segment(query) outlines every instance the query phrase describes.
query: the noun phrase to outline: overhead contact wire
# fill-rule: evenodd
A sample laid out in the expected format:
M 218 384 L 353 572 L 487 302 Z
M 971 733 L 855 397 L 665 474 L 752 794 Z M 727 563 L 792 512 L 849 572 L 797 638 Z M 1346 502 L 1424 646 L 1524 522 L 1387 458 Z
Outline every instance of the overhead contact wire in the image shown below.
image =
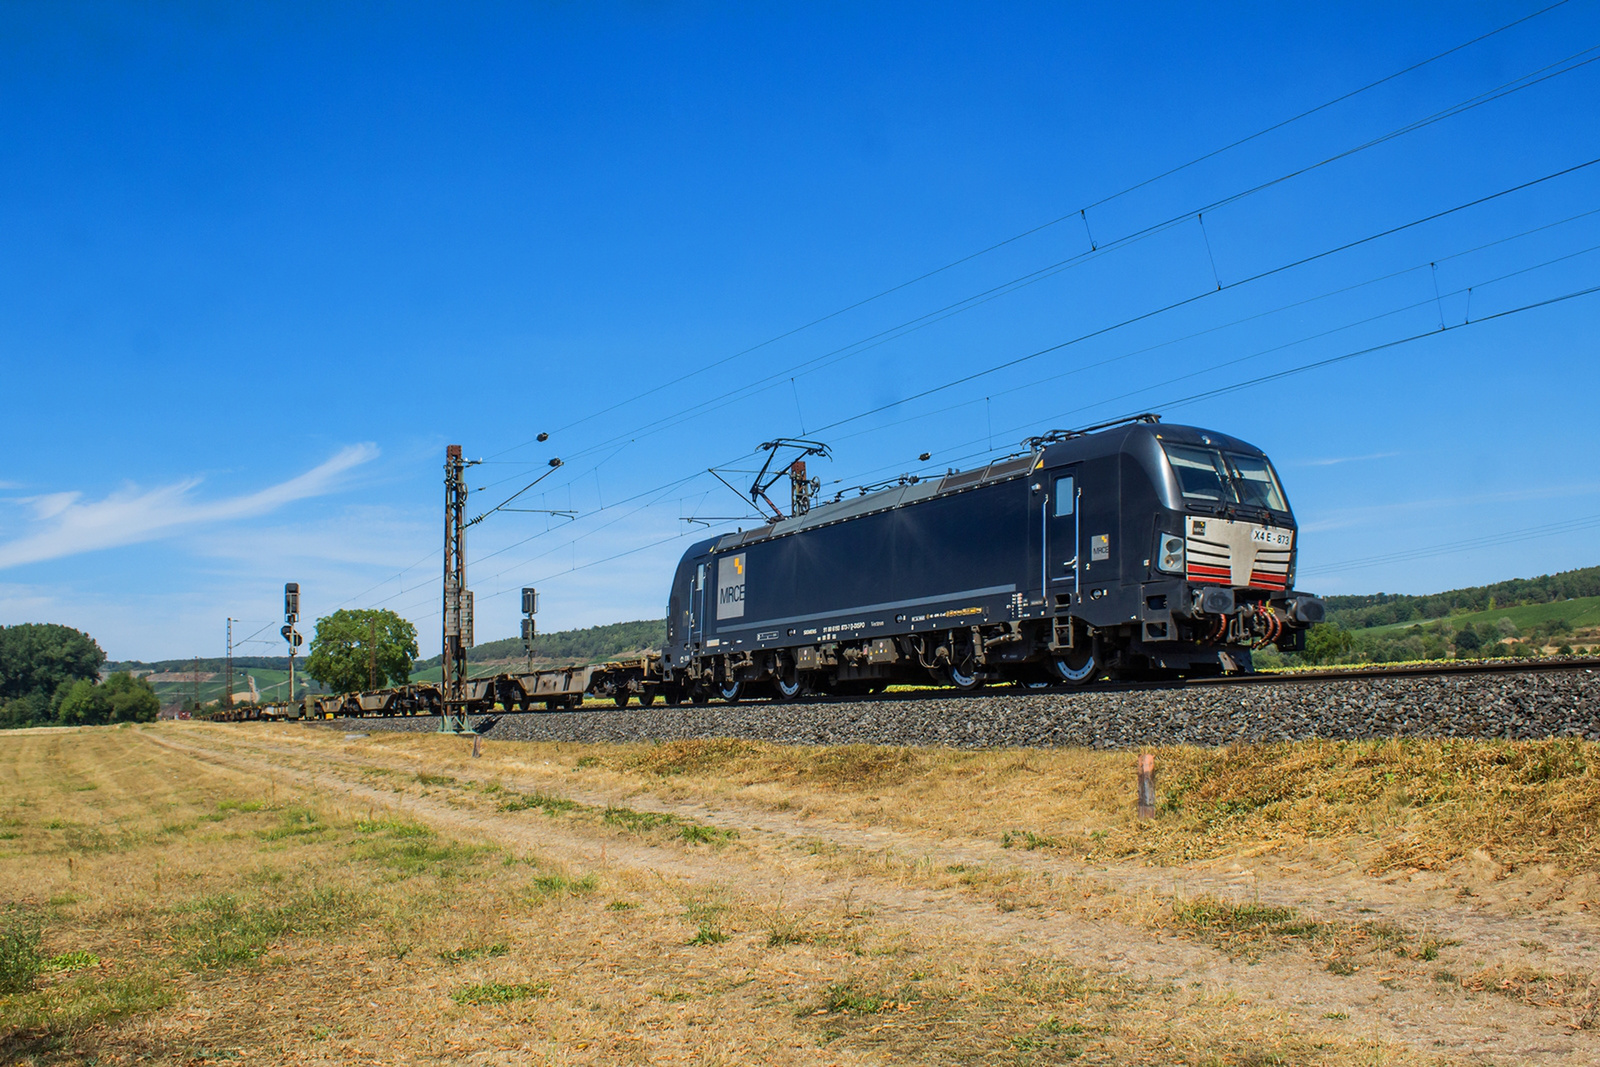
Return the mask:
M 586 422 L 800 333 L 977 259 L 1076 217 L 1081 217 L 1087 230 L 1087 211 L 1097 208 L 1305 119 L 1564 6 L 1569 0 L 1559 0 L 1553 3 L 1355 89 L 1122 189 L 1060 216 L 1037 225 L 776 335 L 677 378 L 637 394 L 565 425 L 556 432 L 564 432 Z M 534 442 L 528 441 L 491 454 L 495 458 Z M 1096 249 L 1090 234 L 1091 251 Z

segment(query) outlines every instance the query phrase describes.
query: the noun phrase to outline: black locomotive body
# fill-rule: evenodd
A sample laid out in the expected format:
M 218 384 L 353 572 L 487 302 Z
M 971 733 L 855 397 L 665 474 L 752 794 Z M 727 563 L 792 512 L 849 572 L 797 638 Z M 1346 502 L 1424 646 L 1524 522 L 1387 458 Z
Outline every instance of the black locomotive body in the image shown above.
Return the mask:
M 662 683 L 668 697 L 735 699 L 755 686 L 792 699 L 809 689 L 861 693 L 895 682 L 937 679 L 966 689 L 990 681 L 1085 683 L 1104 677 L 1174 676 L 1251 670 L 1250 648 L 1299 649 L 1307 626 L 1322 619 L 1321 601 L 1293 591 L 1296 525 L 1271 464 L 1260 450 L 1228 435 L 1151 420 L 1092 433 L 1041 439 L 1030 454 L 813 508 L 805 514 L 697 543 L 682 558 L 670 590 Z

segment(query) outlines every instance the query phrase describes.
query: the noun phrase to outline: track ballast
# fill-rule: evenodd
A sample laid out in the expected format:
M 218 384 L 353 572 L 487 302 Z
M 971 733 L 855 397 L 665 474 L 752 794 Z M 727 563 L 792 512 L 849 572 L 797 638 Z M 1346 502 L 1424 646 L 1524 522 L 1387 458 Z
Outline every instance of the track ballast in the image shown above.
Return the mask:
M 1198 683 L 1117 686 L 1079 690 L 997 688 L 971 693 L 935 690 L 858 699 L 836 698 L 789 704 L 763 700 L 724 704 L 607 708 L 548 713 L 500 714 L 490 739 L 611 743 L 734 738 L 807 745 L 869 744 L 976 748 L 1050 746 L 1113 748 L 1176 744 L 1215 745 L 1312 739 L 1364 739 L 1413 736 L 1530 739 L 1566 737 L 1600 741 L 1600 665 L 1589 661 L 1512 661 L 1251 676 Z M 421 732 L 438 730 L 437 716 L 332 720 L 322 725 L 345 729 Z

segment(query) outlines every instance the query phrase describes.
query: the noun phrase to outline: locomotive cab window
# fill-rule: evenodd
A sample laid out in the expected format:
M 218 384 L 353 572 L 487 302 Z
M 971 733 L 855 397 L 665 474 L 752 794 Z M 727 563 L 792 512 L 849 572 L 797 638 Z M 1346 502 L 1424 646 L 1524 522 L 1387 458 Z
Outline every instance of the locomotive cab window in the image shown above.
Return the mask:
M 1067 517 L 1073 515 L 1075 508 L 1075 480 L 1073 476 L 1068 475 L 1055 478 L 1053 488 L 1053 516 L 1058 517 Z
M 1220 452 L 1210 449 L 1164 443 L 1164 449 L 1177 477 L 1184 498 L 1230 503 L 1238 501 L 1230 474 Z
M 1229 453 L 1228 457 L 1237 475 L 1236 482 L 1237 490 L 1241 503 L 1278 511 L 1288 511 L 1284 497 L 1271 466 L 1264 457 L 1255 457 Z
M 703 590 L 705 578 L 706 565 L 702 563 L 697 566 L 697 570 L 695 582 L 695 591 Z

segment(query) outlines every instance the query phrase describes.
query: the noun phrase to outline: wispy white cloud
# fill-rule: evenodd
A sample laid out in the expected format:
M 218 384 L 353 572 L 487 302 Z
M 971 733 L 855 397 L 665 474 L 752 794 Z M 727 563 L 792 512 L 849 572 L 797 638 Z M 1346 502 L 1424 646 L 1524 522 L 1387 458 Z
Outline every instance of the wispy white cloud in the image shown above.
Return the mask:
M 1396 457 L 1404 454 L 1400 452 L 1383 452 L 1365 455 L 1304 460 L 1295 465 L 1300 466 L 1312 466 L 1316 467 L 1340 465 L 1345 463 L 1369 461 Z
M 81 493 L 68 491 L 34 497 L 20 498 L 18 502 L 32 506 L 35 521 L 44 521 L 55 517 L 63 512 L 80 498 Z
M 130 487 L 96 501 L 82 501 L 82 493 L 64 492 L 29 498 L 35 530 L 0 546 L 0 569 L 103 549 L 161 539 L 201 525 L 267 514 L 291 502 L 328 493 L 343 473 L 378 456 L 377 446 L 367 443 L 346 447 L 325 462 L 300 475 L 256 492 L 212 502 L 195 501 L 191 493 L 201 480 L 196 478 L 145 491 Z

